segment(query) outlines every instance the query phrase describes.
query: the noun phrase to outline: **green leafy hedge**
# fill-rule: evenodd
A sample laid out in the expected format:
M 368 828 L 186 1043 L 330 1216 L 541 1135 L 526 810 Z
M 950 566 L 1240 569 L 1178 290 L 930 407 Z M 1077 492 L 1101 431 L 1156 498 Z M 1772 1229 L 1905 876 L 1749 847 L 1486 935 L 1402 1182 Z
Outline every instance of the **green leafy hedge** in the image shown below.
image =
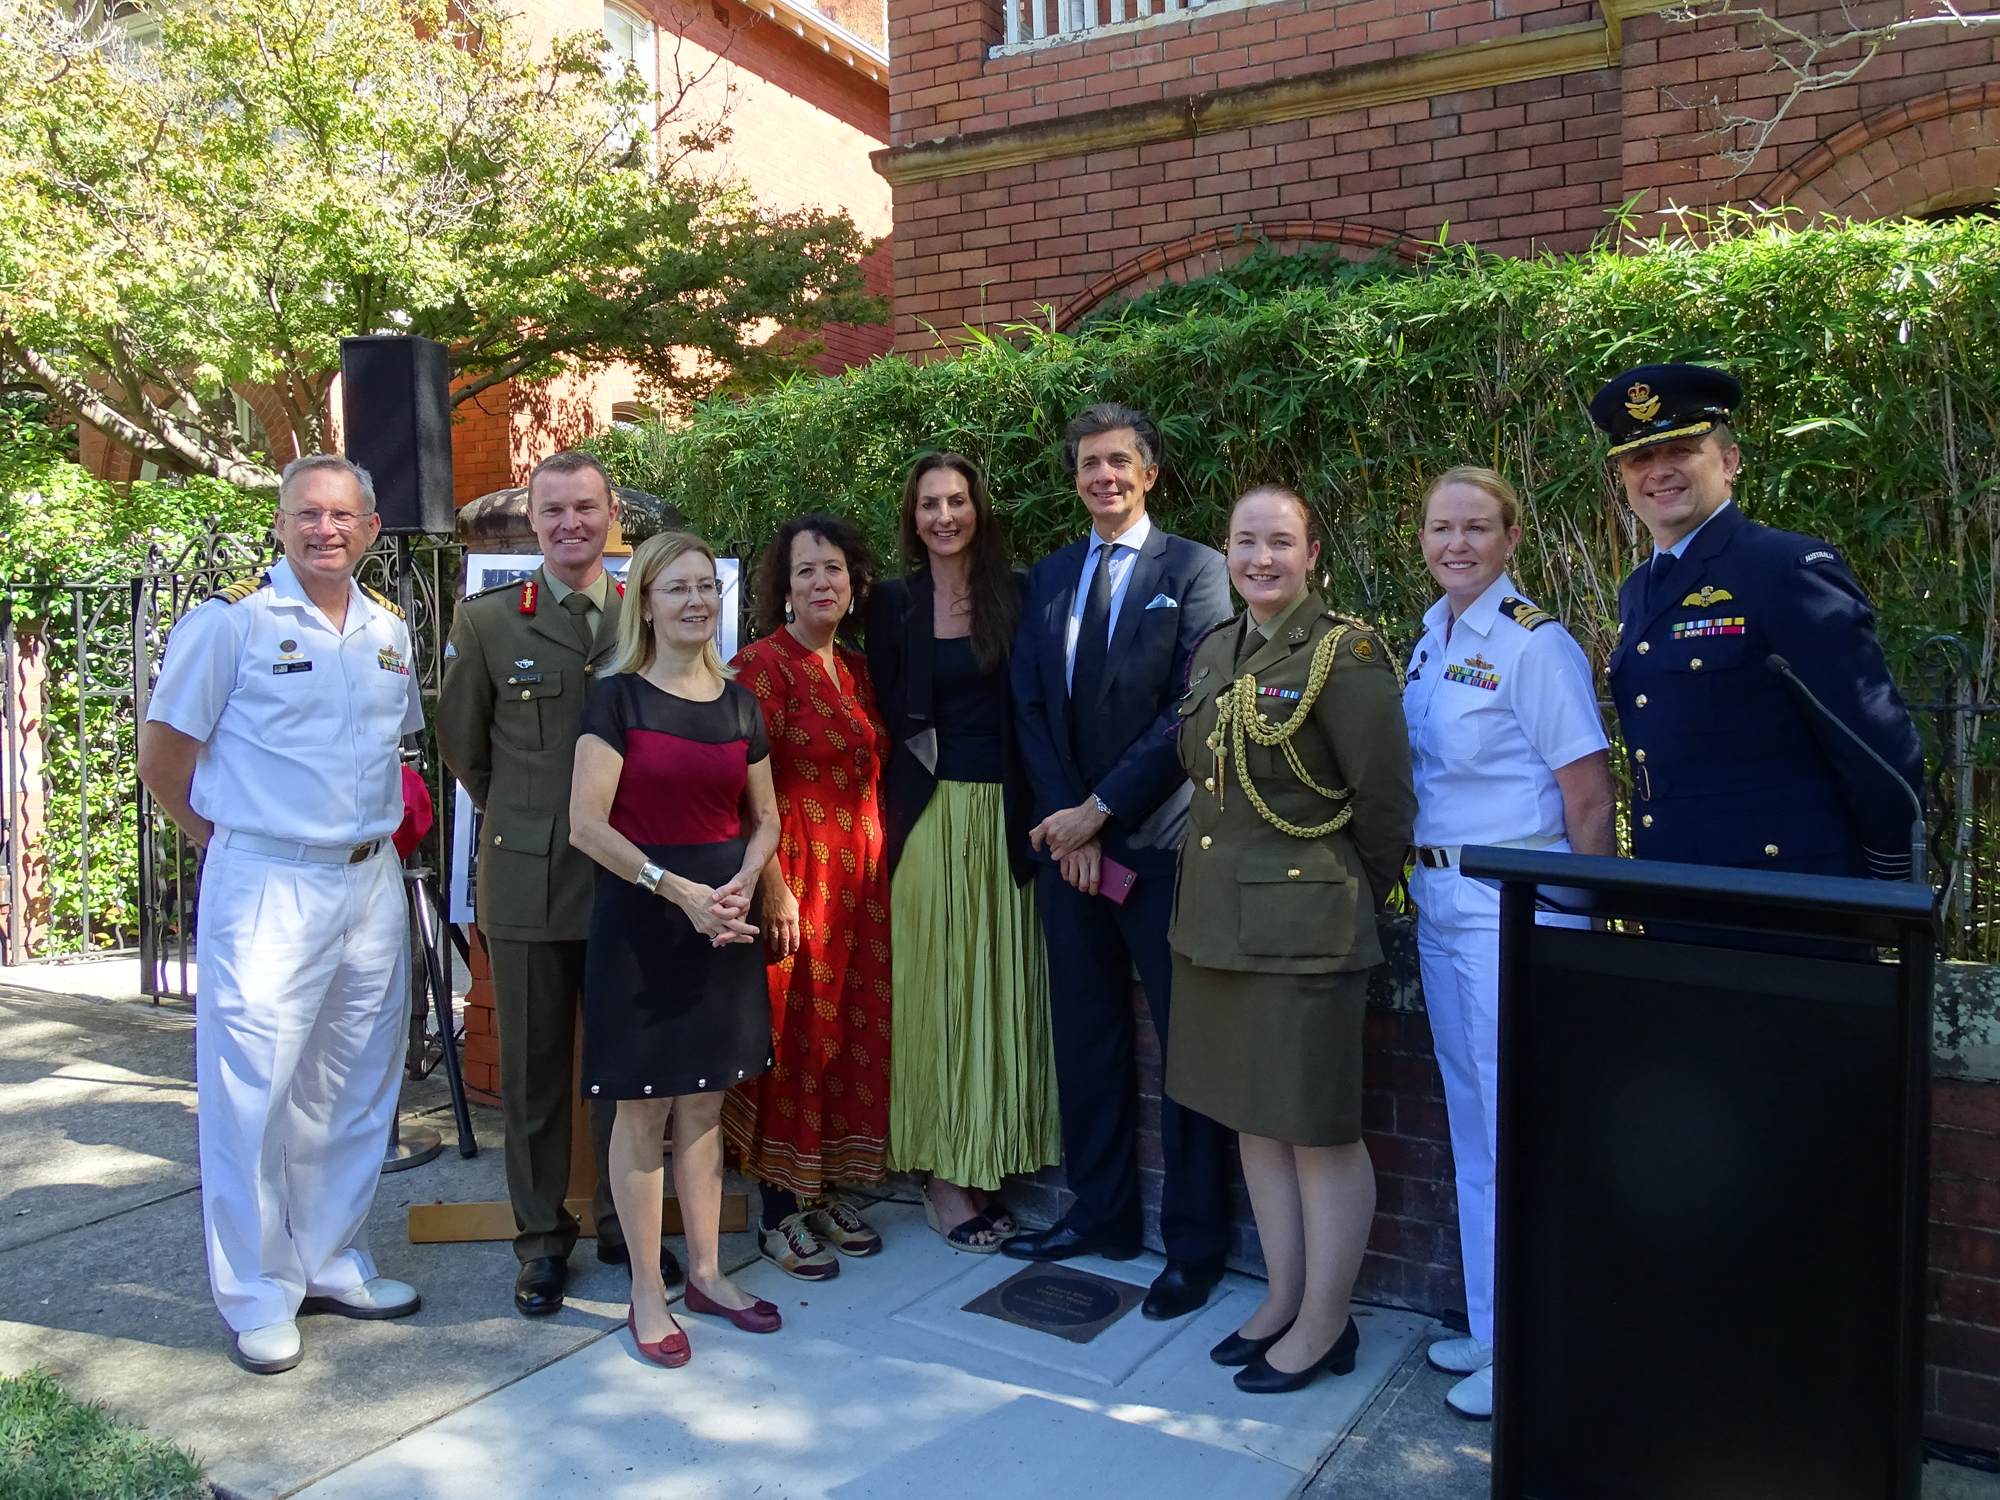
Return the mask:
M 1419 272 L 1274 278 L 1255 266 L 1219 286 L 1152 297 L 1065 336 L 1025 327 L 926 364 L 886 358 L 836 379 L 800 380 L 755 400 L 711 402 L 684 424 L 609 434 L 597 444 L 620 480 L 666 497 L 714 541 L 747 555 L 783 513 L 821 507 L 854 516 L 887 545 L 906 465 L 925 448 L 959 447 L 985 465 L 1021 557 L 1030 560 L 1082 532 L 1082 511 L 1054 456 L 1064 421 L 1082 404 L 1116 397 L 1160 418 L 1172 451 L 1153 512 L 1173 530 L 1214 541 L 1235 493 L 1259 480 L 1299 485 L 1321 513 L 1332 594 L 1406 641 L 1434 594 L 1414 542 L 1413 507 L 1428 476 L 1453 463 L 1477 461 L 1508 471 L 1528 499 L 1527 533 L 1516 577 L 1602 660 L 1615 627 L 1616 584 L 1645 550 L 1584 409 L 1598 384 L 1625 366 L 1690 358 L 1729 365 L 1751 392 L 1739 426 L 1747 457 L 1739 498 L 1754 518 L 1836 540 L 1875 595 L 1898 667 L 1912 675 L 1918 644 L 1934 630 L 1968 635 L 1991 693 L 2000 373 L 2000 226 L 1986 219 L 1790 233 L 1769 219 L 1710 223 L 1705 242 L 1664 240 L 1559 259 L 1508 260 L 1446 245 Z

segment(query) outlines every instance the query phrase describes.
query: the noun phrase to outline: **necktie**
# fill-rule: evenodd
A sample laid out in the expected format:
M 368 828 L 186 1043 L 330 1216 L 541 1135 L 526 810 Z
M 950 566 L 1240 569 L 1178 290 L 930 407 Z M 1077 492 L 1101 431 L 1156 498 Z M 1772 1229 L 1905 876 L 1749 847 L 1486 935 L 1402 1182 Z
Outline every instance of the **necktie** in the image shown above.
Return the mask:
M 587 661 L 595 646 L 595 627 L 589 616 L 592 605 L 590 598 L 581 591 L 573 591 L 562 599 L 563 608 L 570 613 L 580 647 Z
M 1079 769 L 1091 785 L 1110 767 L 1097 765 L 1098 708 L 1107 666 L 1112 594 L 1110 564 L 1117 550 L 1113 543 L 1100 548 L 1080 623 L 1071 675 L 1071 707 L 1072 749 Z
M 1666 551 L 1656 549 L 1651 562 L 1647 584 L 1647 605 L 1649 612 L 1662 601 L 1667 575 L 1671 572 L 1677 560 L 1675 555 Z

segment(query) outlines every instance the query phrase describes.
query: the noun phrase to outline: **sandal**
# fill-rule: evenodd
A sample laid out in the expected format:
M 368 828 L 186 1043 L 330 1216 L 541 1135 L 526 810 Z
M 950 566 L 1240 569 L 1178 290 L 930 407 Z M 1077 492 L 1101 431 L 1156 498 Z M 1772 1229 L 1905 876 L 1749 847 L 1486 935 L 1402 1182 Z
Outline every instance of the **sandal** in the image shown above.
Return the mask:
M 978 1214 L 960 1223 L 947 1232 L 941 1226 L 935 1205 L 926 1194 L 925 1199 L 927 1225 L 956 1251 L 980 1255 L 996 1253 L 1000 1248 L 999 1231 L 985 1214 Z M 973 1236 L 989 1232 L 996 1236 L 991 1242 L 980 1243 Z
M 996 1231 L 1005 1237 L 1019 1231 L 1018 1222 L 1010 1209 L 996 1195 L 989 1198 L 980 1212 L 991 1221 Z

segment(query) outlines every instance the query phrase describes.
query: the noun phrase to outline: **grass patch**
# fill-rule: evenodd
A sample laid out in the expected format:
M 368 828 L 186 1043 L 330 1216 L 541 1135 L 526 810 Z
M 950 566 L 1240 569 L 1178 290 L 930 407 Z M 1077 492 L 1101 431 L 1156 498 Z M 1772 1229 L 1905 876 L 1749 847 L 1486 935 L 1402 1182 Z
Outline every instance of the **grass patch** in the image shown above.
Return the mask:
M 202 1480 L 202 1466 L 183 1450 L 114 1419 L 101 1404 L 81 1404 L 68 1396 L 51 1373 L 40 1368 L 15 1377 L 0 1378 L 0 1494 L 11 1500 L 205 1500 L 210 1492 Z

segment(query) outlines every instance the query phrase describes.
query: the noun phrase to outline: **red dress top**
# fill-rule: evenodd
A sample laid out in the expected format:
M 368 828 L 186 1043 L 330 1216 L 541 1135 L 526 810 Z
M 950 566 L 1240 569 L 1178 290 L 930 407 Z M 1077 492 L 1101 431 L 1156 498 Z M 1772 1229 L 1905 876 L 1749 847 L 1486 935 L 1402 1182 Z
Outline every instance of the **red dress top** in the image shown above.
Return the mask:
M 814 1197 L 836 1182 L 881 1181 L 887 1160 L 891 986 L 888 880 L 880 781 L 887 741 L 862 654 L 836 646 L 837 681 L 829 681 L 822 659 L 783 628 L 741 651 L 731 665 L 761 706 L 768 732 L 781 835 L 777 859 L 801 910 L 801 951 L 768 969 L 776 1058 L 772 1070 L 731 1090 L 722 1121 L 727 1141 L 749 1175 L 799 1194 Z
M 718 698 L 700 703 L 664 691 L 633 672 L 605 678 L 591 695 L 579 731 L 603 740 L 624 759 L 608 822 L 613 829 L 641 847 L 706 845 L 736 840 L 742 831 L 740 814 L 748 767 L 768 757 L 765 723 L 754 699 L 740 684 L 727 683 Z

